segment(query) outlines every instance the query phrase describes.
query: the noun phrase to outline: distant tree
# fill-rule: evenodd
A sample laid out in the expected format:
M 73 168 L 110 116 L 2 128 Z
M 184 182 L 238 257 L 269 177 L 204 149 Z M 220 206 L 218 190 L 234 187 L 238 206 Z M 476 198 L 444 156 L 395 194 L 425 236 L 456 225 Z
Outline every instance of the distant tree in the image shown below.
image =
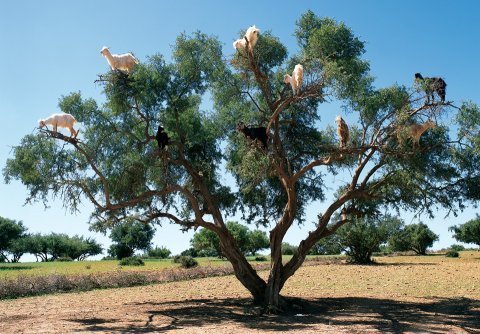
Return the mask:
M 309 253 L 311 255 L 334 255 L 339 254 L 341 253 L 343 249 L 341 244 L 338 235 L 335 234 L 328 237 L 322 239 L 313 246 Z
M 10 261 L 7 254 L 11 254 L 13 250 L 17 254 L 14 255 L 13 262 L 17 262 L 18 261 L 17 257 L 22 255 L 18 255 L 19 247 L 19 243 L 15 241 L 24 237 L 27 229 L 22 222 L 0 217 L 0 262 L 4 261 Z M 15 250 L 12 249 L 14 246 Z
M 165 247 L 161 246 L 163 247 L 157 247 L 149 249 L 146 255 L 150 258 L 157 258 L 164 259 L 168 258 L 171 254 L 171 251 Z
M 134 220 L 128 220 L 124 222 L 116 224 L 111 230 L 110 237 L 113 242 L 108 251 L 110 255 L 120 259 L 133 256 L 136 250 L 148 250 L 151 246 L 151 241 L 154 235 L 154 230 L 150 224 L 146 224 L 142 222 Z
M 410 224 L 399 230 L 390 237 L 388 241 L 389 248 L 393 251 L 413 251 L 417 254 L 421 255 L 425 255 L 428 248 L 432 246 L 434 242 L 438 240 L 438 236 L 433 231 L 429 229 L 427 225 L 423 223 L 417 224 Z
M 466 250 L 464 249 L 466 248 L 462 245 L 454 244 L 452 245 L 447 249 L 458 252 Z
M 50 257 L 49 258 L 50 252 L 50 247 L 49 242 L 46 237 L 38 233 L 37 234 L 33 234 L 26 237 L 24 243 L 25 241 L 25 248 L 26 252 L 35 255 L 36 259 L 40 259 L 43 263 L 49 261 Z
M 269 239 L 264 231 L 258 230 L 252 230 L 254 231 L 249 231 L 248 235 L 248 239 L 247 250 L 252 256 L 255 256 L 257 252 L 263 249 L 265 249 L 269 247 L 270 243 Z
M 480 246 L 480 217 L 478 214 L 475 219 L 470 220 L 465 223 L 458 226 L 453 226 L 448 229 L 454 233 L 454 238 L 458 241 L 466 243 L 472 243 Z
M 387 241 L 392 234 L 396 232 L 403 223 L 401 220 L 390 216 L 382 216 L 356 218 L 350 217 L 351 223 L 347 224 L 337 231 L 337 236 L 341 245 L 351 262 L 356 263 L 363 264 L 372 263 L 371 259 L 373 252 L 378 251 L 380 246 Z
M 180 253 L 180 256 L 185 256 L 196 257 L 200 256 L 198 255 L 198 251 L 193 247 L 191 247 L 185 250 Z M 215 254 L 211 256 L 218 256 L 216 252 L 214 250 Z
M 254 255 L 256 252 L 269 246 L 269 241 L 266 235 L 266 233 L 259 230 L 250 231 L 247 227 L 237 222 L 230 221 L 225 224 L 228 230 L 234 238 L 242 254 L 250 254 Z M 223 256 L 220 245 L 220 240 L 216 234 L 209 230 L 202 228 L 195 234 L 191 240 L 191 246 L 197 251 L 198 255 L 204 254 L 211 256 Z
M 67 237 L 65 241 L 66 243 L 63 256 L 69 257 L 75 260 L 81 261 L 85 260 L 88 256 L 94 256 L 102 253 L 103 250 L 100 244 L 99 244 L 92 238 L 84 238 L 83 236 L 79 236 L 75 235 L 74 237 Z
M 282 255 L 292 255 L 297 251 L 297 247 L 290 244 L 286 242 L 283 242 L 282 244 L 281 251 Z
M 10 262 L 14 263 L 19 262 L 19 261 L 23 254 L 27 253 L 26 236 L 24 237 L 18 238 L 12 241 L 11 242 L 8 248 L 8 252 L 11 256 Z
M 221 256 L 220 242 L 218 236 L 212 231 L 204 228 L 200 228 L 198 232 L 195 233 L 190 241 L 193 250 L 195 251 L 196 255 L 189 254 L 185 253 L 180 254 L 186 256 L 191 255 L 189 256 L 194 256 L 198 255 L 198 253 L 202 251 L 206 251 L 212 254 L 216 254 L 213 256 Z

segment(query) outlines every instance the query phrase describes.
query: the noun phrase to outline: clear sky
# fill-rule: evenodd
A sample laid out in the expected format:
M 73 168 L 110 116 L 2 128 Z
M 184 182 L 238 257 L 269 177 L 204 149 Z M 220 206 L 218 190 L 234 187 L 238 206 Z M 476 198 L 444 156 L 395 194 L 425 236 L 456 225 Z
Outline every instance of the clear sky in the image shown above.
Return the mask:
M 0 131 L 0 167 L 4 168 L 6 159 L 11 157 L 11 147 L 19 144 L 21 137 L 34 131 L 38 120 L 58 111 L 58 98 L 73 91 L 81 91 L 84 97 L 92 97 L 102 102 L 101 88 L 93 83 L 97 75 L 108 70 L 107 61 L 98 53 L 103 45 L 109 46 L 114 54 L 133 51 L 141 61 L 158 52 L 169 58 L 174 39 L 182 32 L 189 33 L 198 30 L 218 37 L 224 44 L 225 55 L 233 53 L 232 43 L 238 36 L 238 32 L 254 24 L 263 31 L 270 30 L 294 53 L 297 47 L 293 35 L 296 20 L 309 8 L 320 16 L 328 16 L 346 23 L 366 44 L 365 59 L 369 60 L 378 88 L 396 83 L 411 86 L 415 71 L 430 76 L 442 76 L 447 82 L 447 99 L 459 103 L 465 99 L 480 103 L 480 69 L 479 61 L 480 47 L 480 1 L 409 0 L 395 1 L 335 1 L 222 1 L 218 0 L 134 1 L 78 1 L 28 1 L 1 1 L 0 19 L 0 113 L 3 125 Z M 0 185 L 0 216 L 23 221 L 30 232 L 78 234 L 92 236 L 105 245 L 109 244 L 109 238 L 88 231 L 87 221 L 91 207 L 87 202 L 80 213 L 72 214 L 59 201 L 52 200 L 47 210 L 40 204 L 23 206 L 27 193 L 26 188 L 17 181 L 6 185 L 1 178 Z M 434 221 L 421 217 L 440 237 L 434 248 L 446 247 L 454 242 L 447 227 L 472 219 L 478 211 L 471 207 L 457 217 L 444 218 L 446 212 L 440 211 Z M 192 233 L 182 234 L 175 225 L 159 226 L 153 242 L 157 245 L 165 245 L 175 253 L 187 249 Z M 295 243 L 304 238 L 308 232 L 308 225 L 287 233 L 287 241 Z M 322 204 L 313 204 L 308 213 L 308 221 L 313 221 Z M 326 107 L 333 115 L 341 112 L 336 104 Z M 408 212 L 403 215 L 407 223 L 416 222 Z

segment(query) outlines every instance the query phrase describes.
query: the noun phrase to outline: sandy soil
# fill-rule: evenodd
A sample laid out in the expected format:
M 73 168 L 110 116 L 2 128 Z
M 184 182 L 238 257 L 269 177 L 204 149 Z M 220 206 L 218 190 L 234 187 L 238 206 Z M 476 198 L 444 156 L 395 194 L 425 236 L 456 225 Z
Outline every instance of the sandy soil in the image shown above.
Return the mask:
M 384 264 L 370 266 L 357 266 L 341 264 L 321 265 L 301 268 L 285 287 L 282 294 L 295 298 L 296 304 L 287 314 L 280 316 L 257 316 L 258 309 L 251 306 L 248 293 L 233 276 L 210 278 L 130 288 L 112 289 L 24 298 L 0 302 L 0 333 L 48 333 L 93 332 L 110 333 L 114 332 L 131 333 L 154 332 L 185 333 L 264 333 L 268 332 L 315 333 L 480 333 L 480 259 L 464 262 L 447 261 L 442 258 L 415 262 L 390 263 L 388 259 L 380 261 Z

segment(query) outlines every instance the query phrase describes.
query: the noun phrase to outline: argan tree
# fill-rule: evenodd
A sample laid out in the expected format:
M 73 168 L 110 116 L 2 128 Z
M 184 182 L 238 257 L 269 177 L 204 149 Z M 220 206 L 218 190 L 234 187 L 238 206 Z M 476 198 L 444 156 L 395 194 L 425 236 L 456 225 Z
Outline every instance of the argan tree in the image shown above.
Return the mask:
M 475 219 L 470 220 L 463 224 L 458 225 L 449 227 L 449 231 L 454 233 L 453 237 L 458 241 L 466 243 L 472 243 L 480 246 L 480 215 L 477 214 Z
M 23 138 L 4 170 L 5 180 L 20 179 L 29 191 L 28 201 L 46 201 L 52 196 L 60 196 L 67 207 L 76 210 L 84 199 L 93 202 L 92 229 L 105 230 L 123 220 L 132 218 L 147 223 L 173 222 L 185 229 L 204 227 L 218 236 L 222 253 L 232 263 L 236 276 L 252 295 L 255 302 L 265 305 L 271 311 L 281 310 L 287 303 L 280 293 L 287 280 L 300 268 L 311 247 L 319 240 L 330 235 L 357 215 L 369 214 L 370 207 L 423 211 L 431 214 L 436 205 L 455 211 L 469 197 L 480 196 L 473 180 L 478 172 L 478 161 L 466 158 L 469 152 L 465 144 L 471 141 L 471 134 L 478 134 L 478 122 L 469 125 L 468 131 L 452 141 L 447 128 L 440 121 L 445 115 L 449 123 L 457 110 L 450 101 L 426 103 L 425 92 L 397 85 L 385 88 L 374 88 L 368 64 L 362 57 L 364 45 L 348 27 L 331 19 L 318 17 L 310 11 L 299 17 L 295 30 L 299 52 L 289 56 L 287 49 L 272 32 L 262 32 L 254 48 L 247 47 L 224 55 L 218 40 L 198 32 L 191 35 L 182 34 L 177 39 L 170 62 L 160 55 L 155 55 L 138 65 L 130 76 L 115 71 L 103 74 L 96 80 L 103 84 L 106 101 L 102 106 L 76 92 L 62 97 L 59 104 L 60 110 L 73 114 L 82 125 L 79 136 L 75 139 L 43 130 Z M 226 219 L 235 208 L 241 211 L 246 222 L 271 226 L 270 239 L 271 268 L 266 280 L 259 276 L 245 258 L 226 226 Z M 326 192 L 334 186 L 338 189 L 323 212 L 319 212 L 315 226 L 299 244 L 297 250 L 288 262 L 282 263 L 281 245 L 287 232 L 293 224 L 305 221 L 305 210 L 312 201 L 326 201 Z M 350 141 L 342 148 L 331 125 L 334 120 L 324 116 L 334 100 L 340 101 L 349 112 L 344 117 L 349 127 Z M 428 120 L 437 120 L 437 127 L 424 132 L 418 144 L 405 137 L 399 144 L 397 135 L 415 123 L 424 123 Z M 268 139 L 266 148 L 235 130 L 239 121 L 258 127 L 265 126 Z M 292 72 L 296 63 L 304 67 L 303 85 L 294 96 L 290 86 L 284 83 L 284 75 Z M 161 124 L 170 138 L 168 149 L 160 149 L 155 140 L 155 131 Z M 478 114 L 478 108 L 472 104 L 461 105 L 458 121 L 463 122 Z M 234 176 L 236 187 L 222 182 L 225 168 Z M 332 175 L 339 173 L 348 181 L 334 183 Z M 332 219 L 333 213 L 340 213 L 338 220 Z

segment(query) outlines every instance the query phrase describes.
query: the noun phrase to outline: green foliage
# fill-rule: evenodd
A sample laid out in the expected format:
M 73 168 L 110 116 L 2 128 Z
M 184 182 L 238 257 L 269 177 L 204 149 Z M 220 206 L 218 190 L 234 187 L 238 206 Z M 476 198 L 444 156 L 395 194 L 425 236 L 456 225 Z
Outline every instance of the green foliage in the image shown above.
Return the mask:
M 448 250 L 446 253 L 446 257 L 459 257 L 459 252 L 455 250 Z
M 185 269 L 192 268 L 198 266 L 198 261 L 197 261 L 193 258 L 190 256 L 176 256 L 173 258 L 173 262 L 176 263 L 180 263 L 180 266 L 183 268 L 187 268 Z
M 60 234 L 52 233 L 48 235 L 35 234 L 25 237 L 22 247 L 25 253 L 30 253 L 41 259 L 41 261 L 53 261 L 62 257 L 71 259 L 81 261 L 90 256 L 94 256 L 102 253 L 102 247 L 94 239 L 81 237 L 76 235 L 72 237 L 65 234 Z
M 74 260 L 70 257 L 66 256 L 64 257 L 59 257 L 54 260 L 57 262 L 71 262 Z
M 127 257 L 123 258 L 119 261 L 119 265 L 124 266 L 143 266 L 145 265 L 144 261 L 141 258 L 134 256 L 130 257 Z
M 472 243 L 480 246 L 480 217 L 479 215 L 474 219 L 470 220 L 465 223 L 458 226 L 453 226 L 448 229 L 454 233 L 454 238 L 458 241 L 466 243 Z
M 189 248 L 185 250 L 180 253 L 180 256 L 185 256 L 198 257 L 198 253 L 196 249 L 192 247 Z M 216 250 L 215 252 L 213 256 L 217 256 Z M 174 259 L 179 257 L 179 255 L 176 255 L 174 258 Z
M 156 258 L 165 259 L 171 256 L 171 251 L 165 247 L 163 246 L 161 247 L 157 247 L 149 249 L 146 255 L 149 258 Z
M 255 261 L 259 262 L 263 262 L 268 260 L 267 257 L 263 256 L 257 256 L 256 258 L 255 256 Z
M 451 250 L 459 252 L 460 251 L 464 251 L 465 249 L 465 247 L 461 245 L 455 244 L 454 244 L 449 247 L 449 250 Z
M 6 218 L 0 217 L 0 262 L 9 261 L 8 256 L 10 254 L 12 255 L 12 259 L 9 260 L 12 262 L 18 262 L 20 258 L 25 251 L 24 248 L 24 244 L 22 239 L 26 236 L 26 228 L 21 221 L 16 221 Z
M 411 250 L 420 255 L 425 255 L 428 248 L 432 246 L 435 241 L 438 240 L 438 236 L 434 232 L 430 230 L 426 224 L 421 223 L 417 224 L 413 224 L 407 225 L 404 229 L 400 230 L 393 235 L 389 240 L 389 244 L 390 248 L 394 251 L 407 251 Z
M 256 252 L 262 249 L 269 247 L 269 241 L 265 232 L 258 230 L 251 231 L 245 226 L 236 222 L 231 221 L 226 224 L 227 229 L 232 235 L 242 253 L 247 254 L 255 255 Z M 196 256 L 221 256 L 222 254 L 219 237 L 214 232 L 204 228 L 203 228 L 196 232 L 191 240 L 192 247 L 196 252 Z
M 309 253 L 311 255 L 336 255 L 341 253 L 343 249 L 342 245 L 339 238 L 336 234 L 333 234 L 333 235 L 323 238 L 314 245 L 311 249 Z
M 113 243 L 108 250 L 110 255 L 120 259 L 133 256 L 134 252 L 137 250 L 149 250 L 151 246 L 151 241 L 154 235 L 154 230 L 150 224 L 132 220 L 127 220 L 114 226 L 111 231 L 110 236 Z
M 282 255 L 292 255 L 297 251 L 297 247 L 290 244 L 286 242 L 282 242 L 281 251 Z
M 380 245 L 386 243 L 390 236 L 396 232 L 402 226 L 403 222 L 399 219 L 388 216 L 377 216 L 373 217 L 352 218 L 352 222 L 348 223 L 339 229 L 337 233 L 337 237 L 343 249 L 351 262 L 361 264 L 372 263 L 371 259 L 373 252 L 379 251 Z

